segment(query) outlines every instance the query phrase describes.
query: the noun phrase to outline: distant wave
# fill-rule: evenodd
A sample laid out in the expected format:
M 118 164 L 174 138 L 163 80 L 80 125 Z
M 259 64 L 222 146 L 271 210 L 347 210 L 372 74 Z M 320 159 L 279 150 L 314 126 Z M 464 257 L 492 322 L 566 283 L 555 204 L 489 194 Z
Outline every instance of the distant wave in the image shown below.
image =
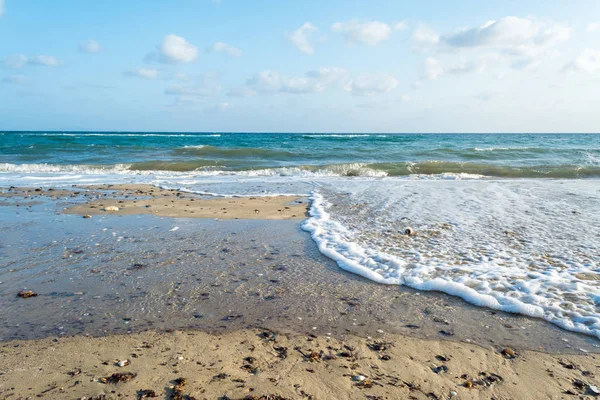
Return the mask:
M 22 132 L 24 133 L 18 132 L 16 134 L 27 136 L 48 136 L 52 137 L 55 136 L 78 137 L 211 137 L 216 138 L 221 137 L 221 134 L 197 134 L 193 133 L 187 134 L 178 134 L 156 133 L 58 133 Z
M 222 176 L 227 175 L 250 176 L 344 177 L 409 177 L 415 179 L 469 179 L 496 178 L 543 178 L 566 179 L 600 178 L 600 165 L 593 163 L 581 165 L 504 166 L 479 163 L 436 161 L 389 163 L 345 163 L 325 165 L 303 165 L 284 167 L 229 168 L 210 160 L 176 161 L 167 161 L 157 160 L 127 164 L 103 165 L 65 165 L 40 163 L 36 164 L 18 164 L 0 163 L 0 173 L 46 173 L 109 174 L 141 174 L 145 175 L 158 174 L 181 174 L 200 176 Z
M 213 157 L 232 159 L 236 159 L 247 158 L 254 159 L 258 158 L 263 159 L 293 159 L 297 157 L 297 155 L 288 151 L 263 148 L 239 147 L 221 147 L 206 145 L 200 145 L 196 146 L 187 146 L 175 149 L 173 153 L 181 155 L 190 155 L 208 158 Z
M 347 138 L 370 137 L 374 137 L 383 138 L 388 137 L 388 135 L 374 134 L 305 134 L 301 137 L 308 138 Z

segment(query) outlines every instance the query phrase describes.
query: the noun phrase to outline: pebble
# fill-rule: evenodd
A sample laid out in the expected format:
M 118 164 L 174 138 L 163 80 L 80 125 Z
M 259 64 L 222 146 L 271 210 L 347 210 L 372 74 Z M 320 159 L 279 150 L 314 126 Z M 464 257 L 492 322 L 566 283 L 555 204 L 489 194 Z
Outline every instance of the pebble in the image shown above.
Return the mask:
M 361 382 L 365 380 L 366 378 L 365 376 L 361 375 L 357 375 L 352 377 L 352 380 L 359 382 Z
M 457 392 L 453 391 L 451 391 L 450 394 L 450 398 L 456 397 L 458 394 Z
M 119 208 L 114 206 L 109 206 L 104 208 L 104 211 L 119 211 Z
M 385 332 L 381 329 L 379 329 L 378 328 L 377 333 L 383 334 Z
M 122 367 L 129 365 L 130 362 L 127 360 L 122 360 L 117 362 L 117 366 Z

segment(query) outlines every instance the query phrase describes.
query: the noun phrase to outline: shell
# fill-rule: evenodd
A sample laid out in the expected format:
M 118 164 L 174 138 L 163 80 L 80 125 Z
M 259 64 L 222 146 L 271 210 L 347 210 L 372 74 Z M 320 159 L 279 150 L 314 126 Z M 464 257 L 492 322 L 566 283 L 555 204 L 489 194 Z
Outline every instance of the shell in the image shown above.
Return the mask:
M 411 227 L 407 227 L 404 232 L 406 235 L 410 236 L 414 236 L 416 235 L 416 231 L 412 228 Z
M 119 211 L 119 208 L 115 206 L 109 206 L 104 208 L 104 211 Z

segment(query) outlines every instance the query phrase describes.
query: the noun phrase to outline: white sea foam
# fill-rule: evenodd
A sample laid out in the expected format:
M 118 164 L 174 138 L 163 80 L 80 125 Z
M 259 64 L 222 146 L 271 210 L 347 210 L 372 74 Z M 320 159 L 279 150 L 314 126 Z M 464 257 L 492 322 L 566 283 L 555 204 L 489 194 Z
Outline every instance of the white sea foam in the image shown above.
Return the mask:
M 187 134 L 173 134 L 151 133 L 56 133 L 52 132 L 46 133 L 37 133 L 29 132 L 21 136 L 46 136 L 55 137 L 59 136 L 72 137 L 216 137 L 221 137 L 221 134 L 204 134 L 200 133 L 196 134 L 195 133 Z
M 20 164 L 0 163 L 0 173 L 51 173 L 107 174 L 152 175 L 167 175 L 178 176 L 182 175 L 207 176 L 214 176 L 267 177 L 271 176 L 310 177 L 358 176 L 381 177 L 387 176 L 386 172 L 373 169 L 362 163 L 352 163 L 310 168 L 288 167 L 247 170 L 220 170 L 213 168 L 203 167 L 193 171 L 136 170 L 129 164 L 120 164 L 112 166 L 88 165 L 66 165 L 42 163 L 38 164 Z
M 304 134 L 303 137 L 308 138 L 349 138 L 370 137 L 386 138 L 388 135 L 375 134 L 371 135 L 372 134 Z
M 600 241 L 600 213 L 589 212 L 600 208 L 600 194 L 594 186 L 582 181 L 521 180 L 517 181 L 412 181 L 389 179 L 377 182 L 357 181 L 350 184 L 339 181 L 334 186 L 325 184 L 313 193 L 310 217 L 303 226 L 312 236 L 322 253 L 336 261 L 340 267 L 380 283 L 406 285 L 417 289 L 440 291 L 462 298 L 476 305 L 545 319 L 564 328 L 600 337 L 600 312 L 597 307 L 600 297 Z M 419 233 L 414 238 L 401 233 L 409 225 Z

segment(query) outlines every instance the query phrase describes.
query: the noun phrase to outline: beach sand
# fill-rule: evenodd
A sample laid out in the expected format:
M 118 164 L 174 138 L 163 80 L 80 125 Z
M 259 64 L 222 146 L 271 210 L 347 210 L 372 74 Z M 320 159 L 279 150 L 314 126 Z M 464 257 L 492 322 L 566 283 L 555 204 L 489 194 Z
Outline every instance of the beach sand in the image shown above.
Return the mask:
M 120 185 L 91 185 L 74 187 L 73 190 L 62 190 L 34 188 L 13 188 L 0 194 L 0 198 L 10 199 L 19 198 L 29 200 L 18 203 L 22 205 L 33 205 L 36 197 L 45 197 L 55 199 L 72 199 L 79 196 L 85 198 L 85 202 L 67 207 L 63 212 L 67 214 L 75 214 L 85 216 L 103 215 L 107 214 L 124 215 L 145 214 L 168 217 L 236 219 L 254 219 L 269 220 L 304 219 L 307 214 L 308 199 L 296 196 L 232 197 L 219 197 L 209 198 L 185 192 L 161 189 L 155 186 L 140 184 Z
M 594 394 L 598 361 L 595 355 L 557 356 L 527 351 L 512 353 L 511 349 L 487 350 L 475 345 L 442 341 L 428 341 L 397 335 L 384 335 L 378 340 L 349 336 L 343 337 L 311 336 L 260 330 L 243 329 L 231 333 L 216 335 L 199 332 L 145 333 L 97 338 L 79 337 L 30 341 L 11 341 L 0 345 L 0 397 L 4 399 L 40 398 L 57 399 L 135 399 L 144 390 L 152 390 L 161 399 L 417 399 L 555 399 Z M 111 375 L 132 372 L 136 377 L 122 376 L 127 382 L 111 383 Z M 175 388 L 177 378 L 185 378 L 185 385 Z M 125 361 L 126 366 L 117 366 L 118 361 Z M 277 394 L 282 397 L 260 397 Z M 176 398 L 176 391 L 185 396 Z
M 0 246 L 6 256 L 0 265 L 0 298 L 6 306 L 0 314 L 4 342 L 0 342 L 0 399 L 136 399 L 141 390 L 152 390 L 161 399 L 235 399 L 248 398 L 323 399 L 529 399 L 593 398 L 598 382 L 597 340 L 565 331 L 540 320 L 473 307 L 459 299 L 439 293 L 419 293 L 407 288 L 378 285 L 343 271 L 320 254 L 308 236 L 299 232 L 297 219 L 305 218 L 307 200 L 298 197 L 254 198 L 207 198 L 143 185 L 87 186 L 70 190 L 15 188 L 0 194 L 4 223 L 15 228 Z M 131 381 L 113 384 L 102 381 L 121 371 L 137 374 Z M 27 299 L 17 298 L 17 290 L 32 288 L 41 296 Z M 5 340 L 21 336 L 41 339 L 29 340 Z M 177 378 L 186 378 L 186 384 L 175 387 Z M 118 212 L 101 211 L 110 206 L 120 207 Z M 115 363 L 126 360 L 131 364 L 119 368 Z M 35 232 L 35 244 L 25 240 Z M 556 353 L 539 352 L 535 349 L 553 349 Z M 135 333 L 113 334 L 129 330 Z

